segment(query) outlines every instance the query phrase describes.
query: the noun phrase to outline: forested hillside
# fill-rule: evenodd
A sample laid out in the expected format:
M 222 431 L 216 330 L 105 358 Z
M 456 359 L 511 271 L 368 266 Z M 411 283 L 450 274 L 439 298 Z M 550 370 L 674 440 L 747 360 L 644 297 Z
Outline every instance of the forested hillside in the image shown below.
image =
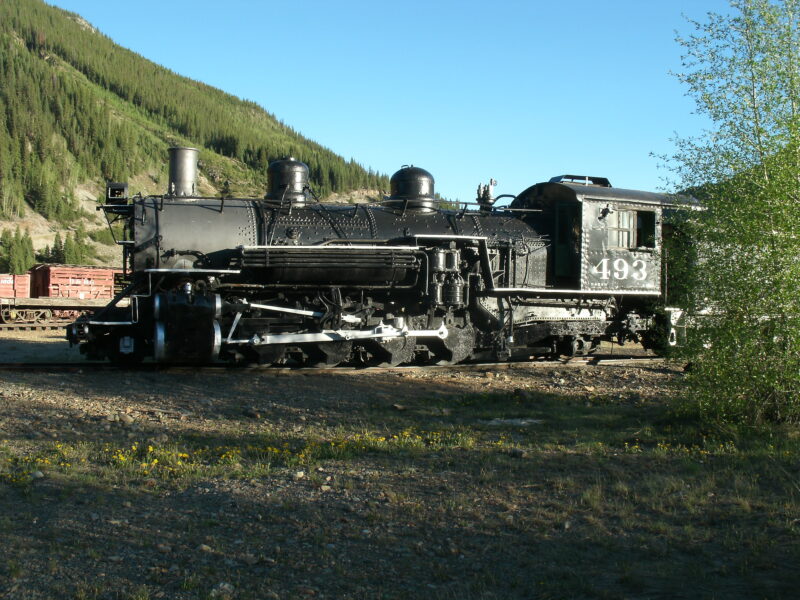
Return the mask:
M 266 167 L 269 161 L 290 154 L 309 164 L 313 186 L 320 196 L 356 189 L 387 189 L 388 180 L 297 134 L 255 104 L 178 75 L 119 46 L 76 15 L 34 0 L 1 0 L 0 5 L 0 219 L 14 219 L 30 209 L 52 220 L 68 224 L 80 211 L 73 191 L 86 181 L 101 186 L 104 179 L 129 180 L 138 177 L 141 184 L 132 191 L 165 192 L 167 146 L 189 145 L 201 148 L 201 172 L 211 189 L 221 189 L 226 181 L 233 194 L 260 195 L 266 188 Z

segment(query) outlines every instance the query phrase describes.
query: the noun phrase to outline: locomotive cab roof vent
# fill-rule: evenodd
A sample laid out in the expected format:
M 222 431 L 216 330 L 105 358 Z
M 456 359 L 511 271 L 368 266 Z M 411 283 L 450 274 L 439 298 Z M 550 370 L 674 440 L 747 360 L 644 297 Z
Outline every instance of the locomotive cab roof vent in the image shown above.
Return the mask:
M 609 179 L 602 177 L 595 177 L 579 175 L 562 175 L 551 178 L 548 182 L 552 183 L 559 183 L 600 187 L 612 187 Z
M 268 167 L 268 189 L 265 199 L 286 202 L 293 204 L 304 204 L 310 191 L 309 180 L 309 167 L 304 163 L 292 157 L 272 161 Z
M 175 197 L 190 197 L 196 195 L 197 164 L 199 152 L 197 148 L 183 147 L 171 147 L 169 150 L 169 179 L 167 195 Z
M 423 212 L 432 212 L 437 204 L 434 189 L 434 178 L 429 172 L 421 168 L 412 166 L 403 166 L 400 170 L 393 174 L 390 180 L 390 188 L 391 194 L 389 198 L 388 206 L 405 210 L 413 210 Z

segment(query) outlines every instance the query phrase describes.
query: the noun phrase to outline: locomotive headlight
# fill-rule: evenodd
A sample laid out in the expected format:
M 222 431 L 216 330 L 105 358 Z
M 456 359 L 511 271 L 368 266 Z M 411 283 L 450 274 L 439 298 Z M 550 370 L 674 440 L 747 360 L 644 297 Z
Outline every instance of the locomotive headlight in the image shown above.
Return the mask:
M 128 203 L 128 184 L 119 182 L 108 182 L 106 186 L 106 194 L 105 203 L 108 205 L 123 205 Z

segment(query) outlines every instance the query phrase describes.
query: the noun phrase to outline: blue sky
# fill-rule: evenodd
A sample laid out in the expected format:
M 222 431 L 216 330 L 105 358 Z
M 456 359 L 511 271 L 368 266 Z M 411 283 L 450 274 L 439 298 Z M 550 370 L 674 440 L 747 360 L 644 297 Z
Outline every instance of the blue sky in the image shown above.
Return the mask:
M 497 193 L 517 193 L 532 184 L 563 173 L 609 177 L 614 186 L 650 190 L 665 189 L 668 173 L 651 154 L 668 154 L 673 148 L 671 137 L 696 135 L 707 124 L 693 113 L 694 103 L 670 71 L 679 71 L 681 51 L 674 35 L 692 31 L 685 17 L 703 21 L 707 12 L 729 12 L 724 0 L 591 0 L 538 1 L 408 0 L 403 2 L 306 0 L 301 2 L 173 0 L 48 0 L 52 4 L 80 14 L 114 41 L 172 70 L 258 104 L 301 133 L 344 156 L 389 175 L 406 163 L 422 167 L 434 174 L 437 192 L 451 199 L 474 200 L 476 186 L 492 177 L 498 180 Z

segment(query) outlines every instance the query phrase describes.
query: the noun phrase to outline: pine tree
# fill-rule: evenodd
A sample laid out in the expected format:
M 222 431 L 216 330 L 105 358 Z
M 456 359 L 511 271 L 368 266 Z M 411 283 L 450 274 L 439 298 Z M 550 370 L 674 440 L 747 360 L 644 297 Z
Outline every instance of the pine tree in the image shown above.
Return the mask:
M 7 273 L 10 271 L 10 257 L 12 252 L 13 242 L 13 236 L 10 229 L 4 229 L 0 235 L 0 272 Z
M 36 264 L 35 252 L 33 247 L 33 243 L 28 230 L 26 229 L 21 240 L 21 247 L 20 249 L 22 257 L 22 262 L 24 270 L 23 272 L 27 272 L 32 267 Z
M 63 246 L 63 255 L 65 264 L 80 264 L 80 260 L 74 239 L 74 234 L 68 234 Z
M 51 262 L 62 264 L 66 263 L 64 244 L 61 237 L 59 231 L 55 235 L 51 253 Z
M 23 235 L 18 225 L 10 242 L 10 251 L 8 255 L 8 269 L 11 274 L 22 274 L 28 271 L 35 262 L 33 255 L 32 244 L 29 244 L 30 238 L 27 232 Z

